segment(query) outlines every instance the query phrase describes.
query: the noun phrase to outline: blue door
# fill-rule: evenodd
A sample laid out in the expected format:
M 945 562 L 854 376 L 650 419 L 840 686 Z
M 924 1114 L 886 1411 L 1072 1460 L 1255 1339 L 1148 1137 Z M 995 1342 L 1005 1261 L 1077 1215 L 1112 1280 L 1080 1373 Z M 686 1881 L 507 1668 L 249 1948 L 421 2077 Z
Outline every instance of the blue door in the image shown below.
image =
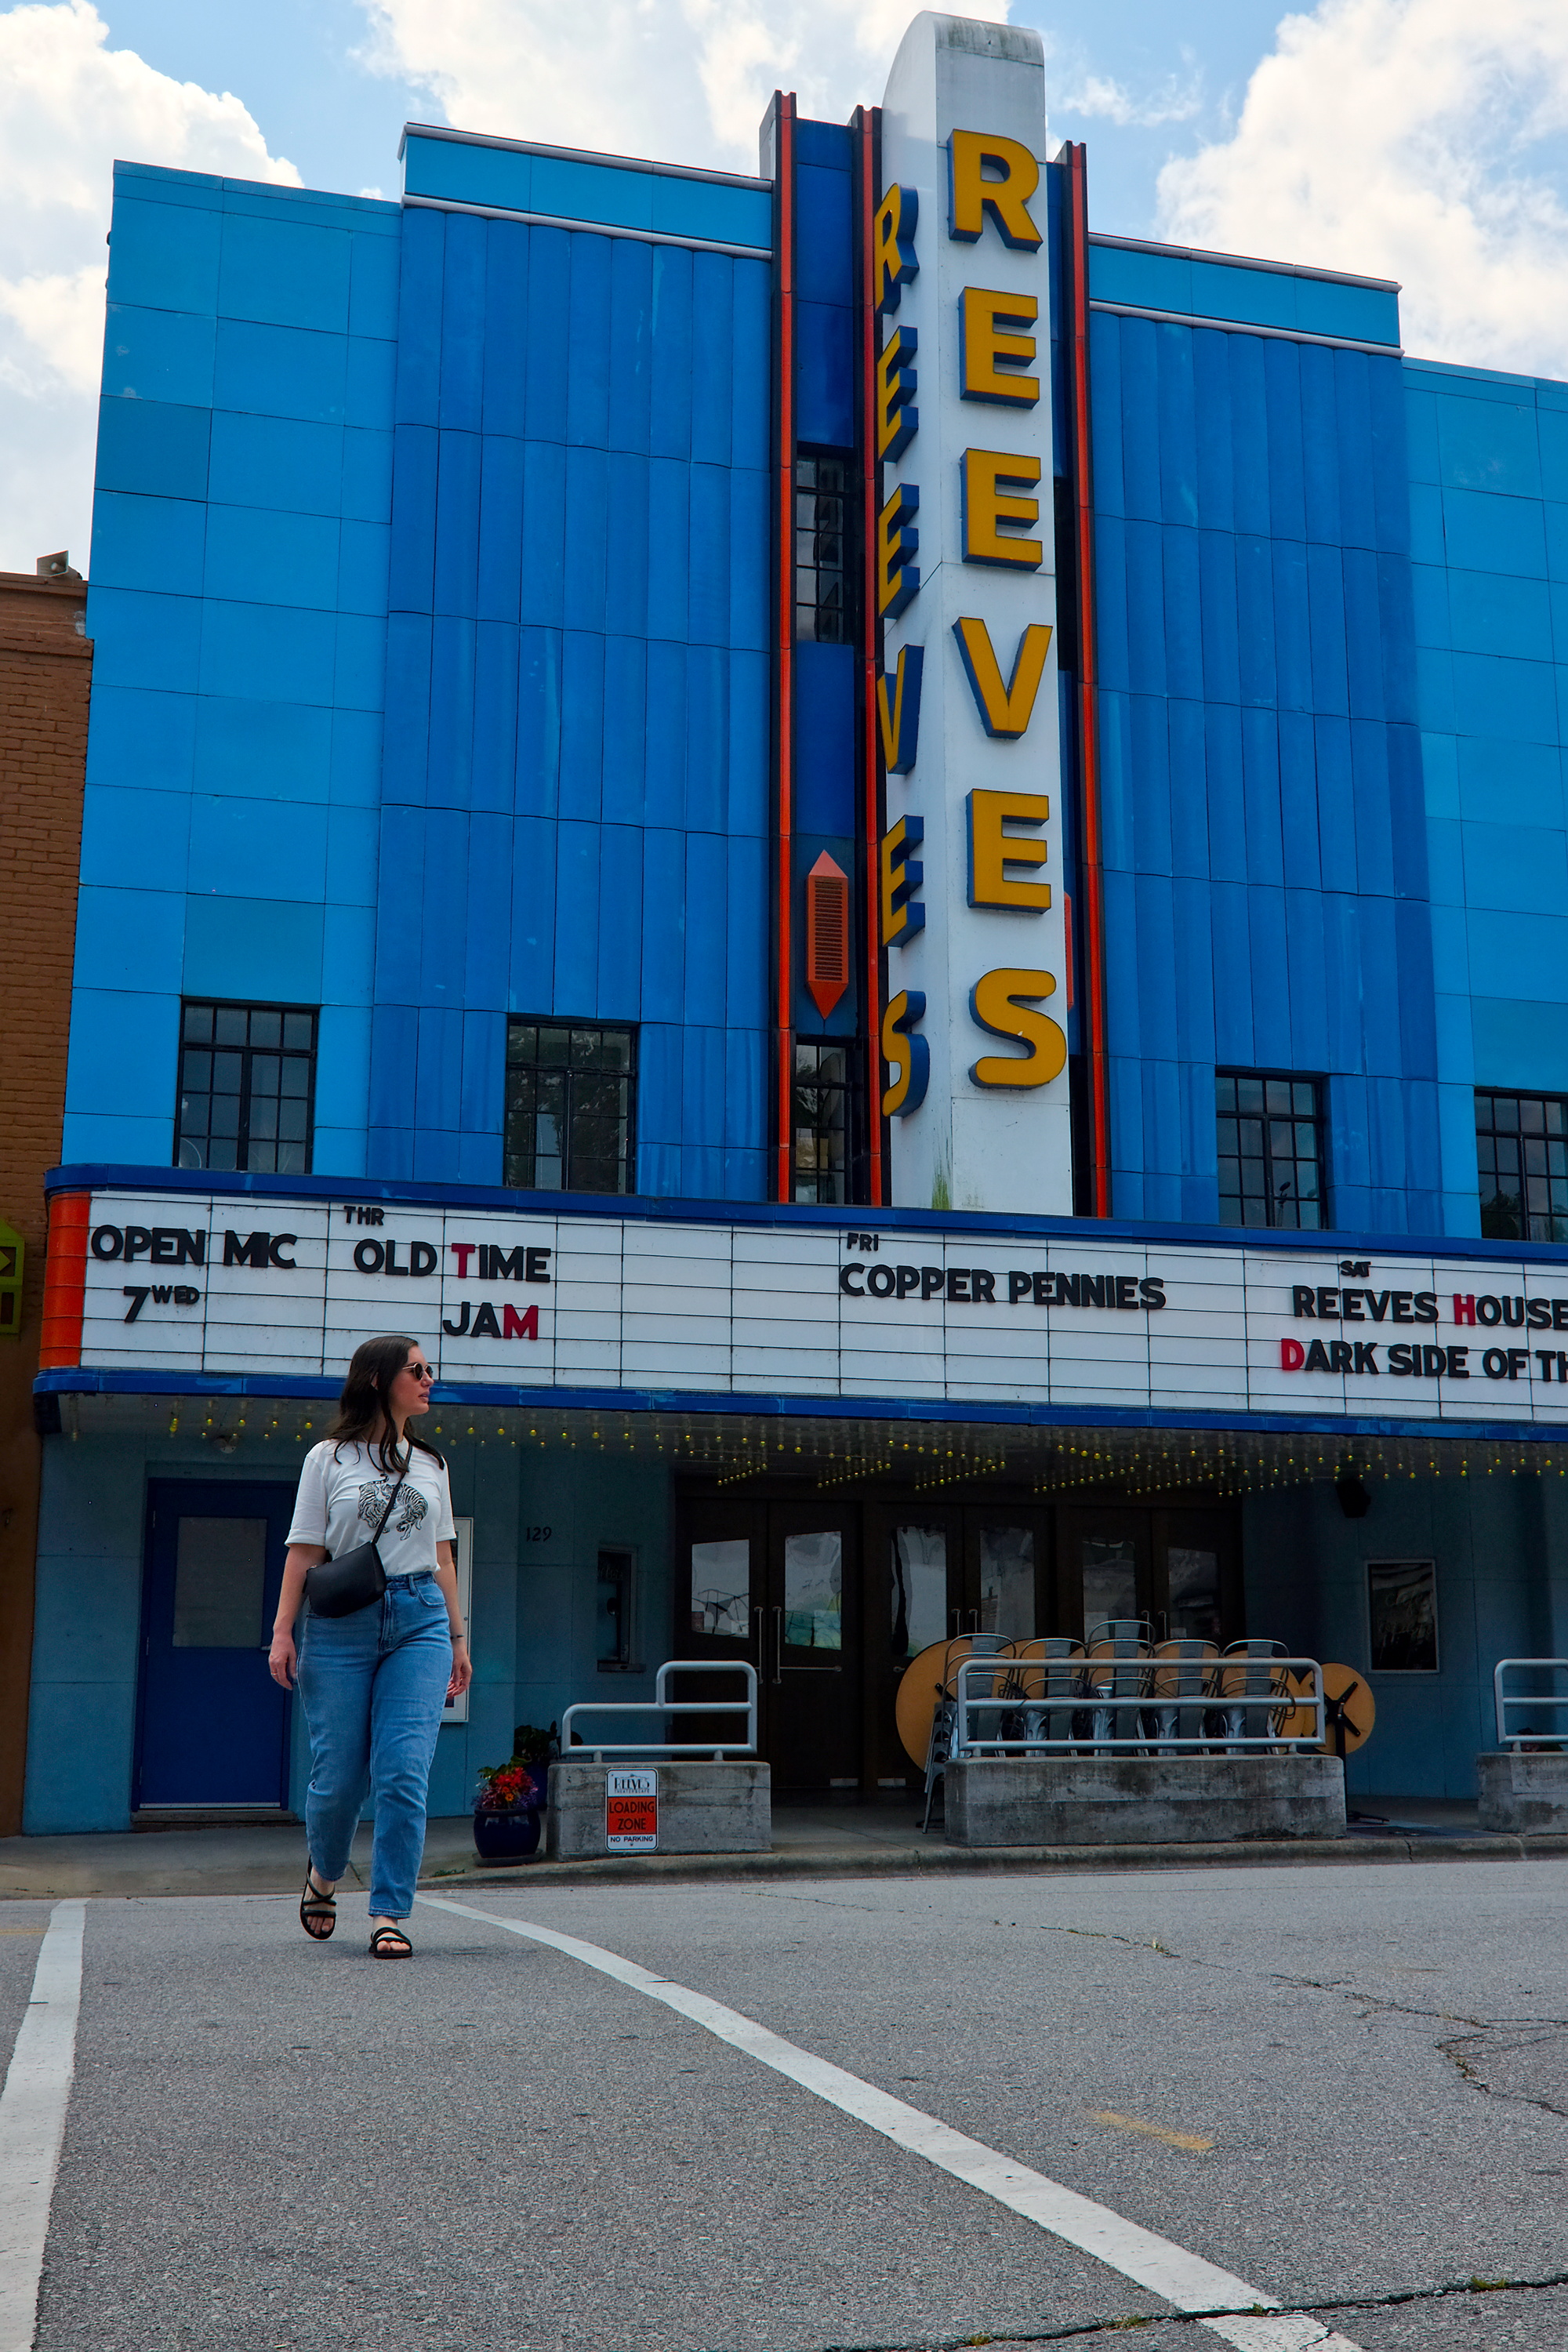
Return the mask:
M 286 1806 L 290 1698 L 269 1677 L 266 1654 L 281 1579 L 295 1488 L 288 1485 L 154 1481 L 150 1488 L 136 1797 L 138 1806 Z

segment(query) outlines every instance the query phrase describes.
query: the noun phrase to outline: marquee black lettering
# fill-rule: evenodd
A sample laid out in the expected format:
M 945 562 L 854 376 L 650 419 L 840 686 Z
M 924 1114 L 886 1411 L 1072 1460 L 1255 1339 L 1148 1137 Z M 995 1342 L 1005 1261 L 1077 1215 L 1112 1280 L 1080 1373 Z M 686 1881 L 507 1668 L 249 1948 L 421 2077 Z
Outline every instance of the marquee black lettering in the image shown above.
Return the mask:
M 1420 1323 L 1436 1324 L 1438 1318 L 1436 1295 L 1429 1292 L 1415 1293 L 1414 1319 Z
M 1037 1306 L 1050 1307 L 1055 1301 L 1055 1276 L 1049 1271 L 1037 1271 L 1032 1276 L 1034 1302 Z
M 101 1225 L 95 1229 L 91 1236 L 90 1244 L 93 1256 L 101 1262 L 112 1261 L 120 1256 L 123 1246 L 123 1234 L 118 1226 Z
M 1030 1274 L 1015 1269 L 1009 1271 L 1007 1278 L 1008 1282 L 1009 1304 L 1015 1305 L 1029 1295 L 1033 1286 L 1033 1281 Z
M 851 1276 L 859 1276 L 865 1273 L 864 1264 L 859 1261 L 849 1261 L 841 1266 L 839 1274 L 839 1286 L 842 1293 L 851 1297 L 862 1297 L 866 1295 L 864 1290 L 850 1279 Z M 468 1309 L 465 1306 L 465 1318 Z
M 1530 1298 L 1527 1308 L 1527 1319 L 1529 1328 L 1539 1330 L 1551 1328 L 1551 1303 L 1542 1298 Z
M 874 1297 L 886 1297 L 896 1294 L 901 1297 L 904 1290 L 899 1276 L 906 1270 L 882 1264 L 871 1268 L 868 1276 L 867 1289 Z M 915 1269 L 907 1269 L 912 1275 Z
M 1331 1363 L 1327 1347 L 1323 1341 L 1314 1338 L 1309 1345 L 1304 1369 L 1307 1372 L 1319 1371 L 1328 1372 L 1333 1369 Z
M 1392 1319 L 1396 1323 L 1411 1323 L 1415 1318 L 1411 1311 L 1412 1295 L 1409 1291 L 1396 1291 L 1392 1294 L 1393 1304 Z
M 953 1267 L 947 1271 L 945 1296 L 949 1301 L 970 1303 L 969 1281 L 971 1270 Z
M 521 1281 L 525 1279 L 527 1252 L 522 1244 L 509 1252 L 498 1244 L 481 1244 L 479 1248 L 479 1279 L 490 1281 L 511 1280 Z
M 1138 1305 L 1138 1278 L 1129 1276 L 1114 1277 L 1115 1295 L 1114 1303 L 1119 1310 L 1131 1310 Z
M 1353 1350 L 1351 1343 L 1343 1340 L 1335 1340 L 1329 1343 L 1330 1350 L 1330 1370 L 1336 1373 L 1350 1373 L 1353 1367 Z
M 467 1336 L 471 1310 L 469 1301 L 460 1301 L 459 1319 L 456 1322 L 443 1318 L 442 1328 L 446 1335 L 455 1338 Z
M 501 1331 L 494 1306 L 488 1301 L 481 1303 L 474 1318 L 470 1336 L 475 1338 L 485 1337 L 501 1338 Z
M 897 1297 L 900 1300 L 920 1287 L 921 1276 L 918 1267 L 900 1264 L 896 1268 Z
M 943 1291 L 946 1278 L 943 1268 L 927 1265 L 921 1269 L 922 1303 Z
M 1419 1351 L 1408 1343 L 1390 1343 L 1387 1370 L 1391 1376 L 1408 1376 L 1419 1370 Z
M 1522 1297 L 1503 1297 L 1500 1302 L 1503 1320 L 1506 1325 L 1515 1328 L 1522 1327 L 1525 1320 L 1525 1301 Z
M 281 1270 L 297 1270 L 295 1259 L 281 1255 L 284 1249 L 297 1246 L 299 1235 L 292 1234 L 280 1234 L 271 1237 L 268 1244 L 268 1260 L 271 1265 Z
M 1364 1320 L 1363 1301 L 1370 1295 L 1355 1288 L 1345 1288 L 1342 1295 L 1342 1310 L 1343 1318 L 1347 1320 Z
M 1382 1322 L 1387 1315 L 1392 1294 L 1386 1290 L 1375 1294 L 1370 1291 L 1363 1292 L 1363 1297 L 1375 1321 Z
M 551 1247 L 528 1247 L 525 1255 L 525 1280 L 531 1283 L 549 1284 L 552 1278 L 545 1263 L 552 1254 Z M 877 1238 L 872 1236 L 868 1245 L 874 1250 L 877 1245 Z
M 1310 1286 L 1292 1286 L 1292 1315 L 1298 1318 L 1311 1318 L 1315 1317 L 1315 1292 Z
M 972 1297 L 973 1303 L 994 1303 L 994 1276 L 987 1269 L 971 1269 Z
M 224 1265 L 247 1265 L 257 1270 L 267 1270 L 271 1243 L 271 1235 L 265 1232 L 253 1233 L 243 1240 L 236 1231 L 230 1230 L 225 1232 Z M 379 1249 L 379 1244 L 360 1244 L 356 1249 L 355 1262 L 360 1264 L 360 1251 L 368 1246 Z
M 1166 1302 L 1163 1277 L 1148 1277 L 1141 1280 L 1139 1286 L 1142 1304 L 1150 1312 L 1164 1308 Z
M 1358 1374 L 1380 1375 L 1380 1368 L 1376 1360 L 1376 1342 L 1362 1342 L 1358 1340 L 1354 1344 L 1354 1356 L 1353 1371 Z
M 1316 1293 L 1317 1313 L 1319 1319 L 1340 1319 L 1340 1294 L 1337 1287 L 1319 1287 Z
M 150 1253 L 153 1236 L 150 1230 L 128 1223 L 124 1230 L 124 1256 L 128 1263 L 139 1255 Z
M 1552 1320 L 1553 1328 L 1559 1330 L 1568 1329 L 1568 1299 L 1553 1298 L 1552 1302 Z
M 1501 1301 L 1496 1297 L 1489 1295 L 1476 1297 L 1474 1303 L 1475 1319 L 1481 1325 L 1493 1327 L 1499 1324 L 1502 1316 Z

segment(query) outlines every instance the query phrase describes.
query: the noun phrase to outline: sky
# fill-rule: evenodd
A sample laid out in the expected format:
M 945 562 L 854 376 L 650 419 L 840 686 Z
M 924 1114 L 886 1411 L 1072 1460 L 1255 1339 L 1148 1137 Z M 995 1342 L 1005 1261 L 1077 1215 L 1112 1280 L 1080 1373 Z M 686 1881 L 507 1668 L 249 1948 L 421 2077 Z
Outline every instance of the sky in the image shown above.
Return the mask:
M 741 171 L 756 170 L 756 124 L 773 87 L 795 89 L 803 113 L 837 120 L 879 95 L 911 5 L 908 0 L 28 0 L 0 9 L 0 568 L 31 571 L 37 556 L 66 546 L 86 569 L 111 165 L 115 157 L 395 199 L 402 124 L 418 121 Z M 1406 349 L 1429 358 L 1568 378 L 1568 0 L 1335 0 L 1284 16 L 1274 0 L 1012 0 L 1003 13 L 1043 35 L 1050 135 L 1088 143 L 1091 224 L 1098 229 L 1399 278 Z

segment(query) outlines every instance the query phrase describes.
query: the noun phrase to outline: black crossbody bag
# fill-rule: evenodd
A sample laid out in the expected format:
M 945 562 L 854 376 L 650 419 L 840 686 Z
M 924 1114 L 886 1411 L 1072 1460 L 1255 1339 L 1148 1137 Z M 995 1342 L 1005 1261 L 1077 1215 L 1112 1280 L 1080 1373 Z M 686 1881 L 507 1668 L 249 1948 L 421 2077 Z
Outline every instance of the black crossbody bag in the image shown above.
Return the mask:
M 371 1540 L 312 1566 L 305 1578 L 305 1596 L 312 1614 L 327 1618 L 340 1618 L 371 1606 L 384 1597 L 388 1580 L 377 1548 L 404 1482 L 399 1475 Z

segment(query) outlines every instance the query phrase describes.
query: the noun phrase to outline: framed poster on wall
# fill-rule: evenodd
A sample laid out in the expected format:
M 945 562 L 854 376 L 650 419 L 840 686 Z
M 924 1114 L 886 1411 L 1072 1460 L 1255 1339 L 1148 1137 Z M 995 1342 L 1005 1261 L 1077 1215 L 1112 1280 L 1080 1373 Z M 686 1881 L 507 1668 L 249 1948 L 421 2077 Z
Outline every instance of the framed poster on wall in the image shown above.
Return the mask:
M 1436 1569 L 1432 1559 L 1367 1561 L 1371 1669 L 1375 1672 L 1437 1672 L 1438 1661 Z
M 463 1624 L 468 1629 L 470 1654 L 472 1651 L 471 1601 L 473 1517 L 455 1516 L 455 1552 L 459 1609 Z M 468 1723 L 469 1695 L 466 1692 L 455 1700 L 448 1700 L 442 1713 L 441 1723 Z

